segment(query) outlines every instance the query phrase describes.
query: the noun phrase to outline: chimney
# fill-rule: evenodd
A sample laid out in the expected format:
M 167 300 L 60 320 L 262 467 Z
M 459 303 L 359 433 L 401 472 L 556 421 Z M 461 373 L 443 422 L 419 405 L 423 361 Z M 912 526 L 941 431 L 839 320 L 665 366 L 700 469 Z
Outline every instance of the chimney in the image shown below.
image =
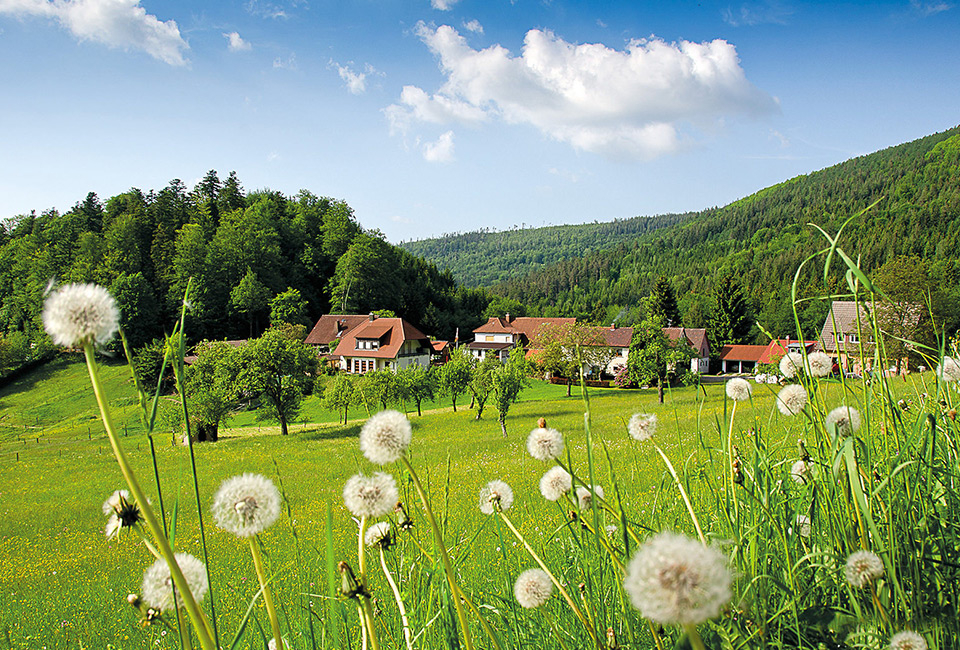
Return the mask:
M 508 311 L 505 315 L 505 319 L 507 323 L 510 323 L 511 319 L 510 314 Z
M 369 321 L 373 322 L 376 318 L 376 314 L 372 312 L 370 312 L 369 315 Z

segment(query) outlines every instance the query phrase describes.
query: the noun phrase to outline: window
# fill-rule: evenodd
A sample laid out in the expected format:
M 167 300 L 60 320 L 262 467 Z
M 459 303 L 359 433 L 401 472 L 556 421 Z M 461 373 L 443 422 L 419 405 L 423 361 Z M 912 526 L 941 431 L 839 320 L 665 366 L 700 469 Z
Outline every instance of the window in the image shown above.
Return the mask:
M 493 335 L 486 335 L 484 339 L 487 342 L 493 342 L 495 339 Z

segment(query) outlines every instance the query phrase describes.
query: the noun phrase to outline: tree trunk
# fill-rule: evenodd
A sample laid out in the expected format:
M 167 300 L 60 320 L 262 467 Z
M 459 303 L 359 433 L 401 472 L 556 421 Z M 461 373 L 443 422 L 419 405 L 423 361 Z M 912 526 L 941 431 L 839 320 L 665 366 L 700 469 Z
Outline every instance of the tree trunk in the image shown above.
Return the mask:
M 196 432 L 196 442 L 202 442 L 206 441 L 215 442 L 218 440 L 218 425 L 202 423 L 197 425 Z
M 421 404 L 418 400 L 417 403 L 417 407 L 418 417 L 422 417 L 421 408 Z
M 567 390 L 566 395 L 567 397 L 571 397 L 572 378 L 567 378 L 566 384 Z
M 281 416 L 279 419 L 281 428 L 281 434 L 285 436 L 288 435 L 288 430 L 286 418 L 285 418 Z
M 500 420 L 500 424 L 503 436 L 505 439 L 507 436 L 507 432 L 505 422 L 505 418 L 501 417 Z
M 664 403 L 664 395 L 663 380 L 661 377 L 658 381 L 658 393 L 659 403 L 662 404 Z
M 457 412 L 456 397 L 452 397 L 453 412 Z

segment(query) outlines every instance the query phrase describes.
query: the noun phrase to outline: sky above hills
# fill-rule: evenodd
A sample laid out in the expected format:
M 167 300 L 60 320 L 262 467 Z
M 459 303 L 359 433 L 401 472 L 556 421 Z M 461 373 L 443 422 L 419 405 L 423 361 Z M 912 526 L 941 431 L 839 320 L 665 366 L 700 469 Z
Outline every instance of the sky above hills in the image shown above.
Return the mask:
M 302 189 L 349 202 L 363 227 L 380 229 L 393 242 L 481 228 L 507 229 L 688 211 L 721 205 L 783 180 L 960 124 L 960 9 L 948 0 L 906 0 L 894 2 L 590 2 L 566 0 L 243 0 L 210 3 L 147 0 L 0 0 L 0 219 L 52 208 L 65 211 L 92 191 L 104 199 L 133 187 L 159 190 L 178 177 L 191 187 L 209 170 L 236 171 L 246 190 L 269 188 L 291 195 Z

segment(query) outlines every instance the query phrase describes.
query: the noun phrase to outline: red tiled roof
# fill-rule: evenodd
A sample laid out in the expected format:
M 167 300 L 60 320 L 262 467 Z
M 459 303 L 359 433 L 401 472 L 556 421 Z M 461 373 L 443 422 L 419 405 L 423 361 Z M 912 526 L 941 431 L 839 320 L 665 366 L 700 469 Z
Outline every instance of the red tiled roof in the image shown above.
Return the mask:
M 726 345 L 722 347 L 720 356 L 721 360 L 732 361 L 737 361 L 758 362 L 767 347 L 762 345 L 740 345 Z
M 322 316 L 308 335 L 304 342 L 311 345 L 326 345 L 335 341 L 348 331 L 369 320 L 369 315 L 344 315 L 328 314 Z
M 510 324 L 513 328 L 521 333 L 530 340 L 534 339 L 541 327 L 545 325 L 553 326 L 560 325 L 574 325 L 576 322 L 576 318 L 557 318 L 535 317 L 517 317 L 510 320 Z
M 758 363 L 771 363 L 787 354 L 789 345 L 801 343 L 798 339 L 773 339 L 767 346 L 760 358 Z M 814 341 L 801 342 L 809 353 L 815 344 Z
M 432 347 L 435 353 L 440 353 L 447 349 L 449 342 L 444 340 L 434 340 L 430 342 Z
M 496 317 L 491 317 L 485 324 L 473 330 L 476 333 L 517 333 L 517 330 L 510 326 L 508 322 L 503 319 Z
M 602 328 L 601 334 L 606 345 L 615 348 L 629 348 L 632 339 L 633 331 L 633 327 L 622 327 L 620 328 Z
M 430 339 L 412 325 L 400 318 L 377 318 L 353 329 L 343 335 L 334 353 L 343 357 L 384 358 L 389 359 L 397 358 L 405 341 L 412 340 L 420 341 L 423 348 L 430 348 Z M 380 341 L 379 349 L 356 349 L 357 339 L 375 339 Z

